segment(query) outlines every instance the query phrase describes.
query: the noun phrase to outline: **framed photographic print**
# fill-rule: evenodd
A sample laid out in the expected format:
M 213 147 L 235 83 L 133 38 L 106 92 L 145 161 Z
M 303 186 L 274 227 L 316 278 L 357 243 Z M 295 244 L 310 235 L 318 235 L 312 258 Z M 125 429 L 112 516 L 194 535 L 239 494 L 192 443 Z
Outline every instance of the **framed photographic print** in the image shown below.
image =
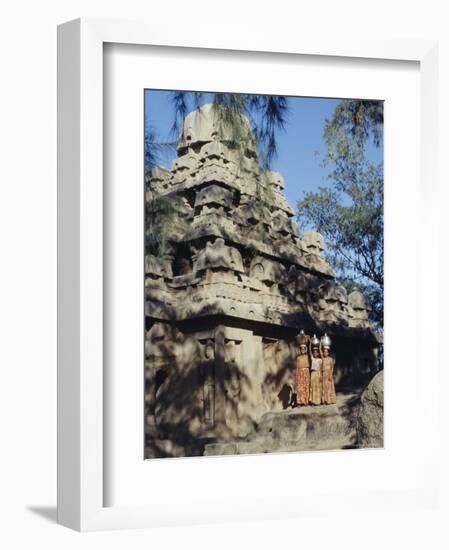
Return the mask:
M 336 499 L 341 503 L 338 514 L 359 509 L 413 509 L 436 501 L 437 479 L 430 474 L 436 455 L 436 403 L 428 403 L 420 360 L 429 364 L 425 376 L 438 377 L 436 352 L 423 344 L 431 340 L 433 329 L 421 320 L 434 316 L 433 238 L 436 225 L 432 211 L 437 116 L 434 98 L 437 63 L 434 43 L 383 41 L 338 42 L 252 35 L 233 39 L 205 34 L 195 43 L 178 24 L 169 32 L 139 23 L 79 19 L 59 27 L 58 89 L 59 161 L 58 519 L 63 525 L 86 530 L 329 514 Z M 418 428 L 423 436 L 418 449 L 413 441 Z M 410 401 L 426 404 L 418 409 L 409 406 Z
M 382 369 L 383 287 L 383 101 L 175 91 L 145 90 L 145 352 L 145 458 L 158 458 L 340 449 L 383 446 L 383 374 Z M 285 186 L 282 167 L 287 172 L 296 185 Z M 325 148 L 321 166 L 313 147 Z M 329 262 L 323 257 L 326 240 L 330 240 Z M 300 239 L 293 204 L 297 209 L 296 217 L 303 225 Z M 360 396 L 372 378 L 372 384 L 360 404 Z M 339 285 L 332 263 L 339 265 Z M 271 170 L 273 163 L 281 167 L 281 173 Z M 361 288 L 372 296 L 370 305 Z M 310 169 L 302 159 L 313 161 Z

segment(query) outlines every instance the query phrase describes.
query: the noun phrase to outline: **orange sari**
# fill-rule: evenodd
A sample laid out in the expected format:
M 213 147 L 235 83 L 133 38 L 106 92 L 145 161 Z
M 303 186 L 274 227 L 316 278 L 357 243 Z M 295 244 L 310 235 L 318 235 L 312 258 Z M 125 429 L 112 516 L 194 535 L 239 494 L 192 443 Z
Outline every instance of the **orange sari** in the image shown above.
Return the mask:
M 334 365 L 334 360 L 331 356 L 323 358 L 323 377 L 322 381 L 323 397 L 323 404 L 336 404 L 336 397 L 335 386 L 333 377 Z

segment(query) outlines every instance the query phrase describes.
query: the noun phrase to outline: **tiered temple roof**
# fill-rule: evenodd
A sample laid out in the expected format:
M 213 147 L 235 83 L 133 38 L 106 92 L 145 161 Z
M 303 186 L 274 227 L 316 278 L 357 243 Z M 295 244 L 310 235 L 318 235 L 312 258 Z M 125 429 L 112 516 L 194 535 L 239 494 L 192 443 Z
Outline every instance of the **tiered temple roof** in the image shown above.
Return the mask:
M 235 148 L 230 129 L 223 125 L 216 106 L 206 104 L 186 117 L 177 147 L 178 155 L 170 171 L 157 166 L 148 175 L 146 199 L 147 206 L 157 210 L 157 198 L 167 198 L 180 221 L 169 237 L 169 252 L 162 259 L 151 255 L 146 256 L 146 316 L 156 320 L 181 321 L 216 315 L 290 328 L 340 329 L 369 331 L 370 325 L 368 318 L 369 306 L 360 292 L 355 291 L 348 296 L 346 290 L 335 282 L 335 273 L 323 256 L 325 246 L 323 237 L 312 230 L 299 237 L 293 210 L 284 196 L 284 179 L 279 173 L 262 170 L 257 160 L 255 140 L 248 121 L 242 116 L 243 126 L 247 131 L 243 138 L 244 146 Z

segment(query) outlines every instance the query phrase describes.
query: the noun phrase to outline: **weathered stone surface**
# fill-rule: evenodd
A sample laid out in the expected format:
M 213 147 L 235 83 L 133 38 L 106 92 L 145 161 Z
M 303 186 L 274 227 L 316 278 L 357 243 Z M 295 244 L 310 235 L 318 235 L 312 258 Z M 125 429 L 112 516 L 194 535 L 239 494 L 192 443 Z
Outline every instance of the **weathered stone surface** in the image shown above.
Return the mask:
M 234 162 L 236 159 L 235 155 L 231 155 L 228 148 L 223 144 L 219 141 L 211 141 L 202 146 L 200 150 L 199 157 L 200 161 L 203 163 L 215 161 L 220 161 L 226 163 Z
M 261 256 L 257 256 L 252 259 L 249 270 L 249 276 L 258 280 L 269 283 L 285 284 L 287 281 L 287 272 L 285 266 L 280 263 L 268 259 Z
M 199 145 L 199 150 L 207 142 L 219 141 L 226 142 L 231 142 L 235 140 L 231 127 L 224 122 L 223 116 L 220 116 L 220 107 L 210 104 L 206 104 L 186 116 L 178 144 L 178 150 L 182 151 L 186 148 L 193 148 Z M 247 133 L 241 138 L 246 142 L 248 150 L 255 151 L 255 140 L 249 122 L 246 117 L 242 116 L 242 126 L 247 128 Z
M 235 211 L 235 221 L 244 226 L 253 226 L 261 222 L 267 222 L 270 217 L 270 211 L 253 197 L 246 196 L 242 196 L 238 207 Z
M 233 193 L 228 189 L 222 187 L 214 184 L 201 188 L 196 194 L 195 207 L 200 207 L 206 205 L 214 204 L 222 206 L 229 210 L 232 206 L 233 198 Z
M 367 300 L 360 291 L 354 290 L 349 294 L 348 299 L 349 320 L 349 324 L 351 327 L 370 328 L 369 313 L 371 308 Z
M 170 171 L 160 166 L 156 166 L 151 169 L 150 174 L 151 187 L 159 187 L 161 190 L 168 187 L 168 182 L 170 175 Z
M 338 394 L 336 405 L 299 408 L 265 413 L 257 424 L 252 432 L 242 439 L 231 443 L 210 443 L 205 445 L 204 455 L 227 455 L 251 454 L 273 452 L 289 452 L 327 450 L 357 447 L 356 419 L 359 400 L 359 393 Z
M 384 375 L 382 371 L 375 375 L 365 390 L 362 395 L 357 418 L 357 433 L 359 446 L 364 447 L 383 447 L 384 441 Z
M 319 233 L 314 231 L 307 231 L 302 238 L 302 242 L 309 253 L 320 256 L 325 248 L 324 240 L 323 236 Z
M 319 290 L 320 298 L 319 302 L 320 310 L 320 320 L 333 324 L 348 325 L 348 299 L 346 289 L 341 286 L 336 284 L 332 281 L 329 281 L 320 286 Z
M 285 187 L 285 183 L 284 179 L 280 173 L 271 171 L 265 171 L 266 181 L 268 184 L 273 186 L 279 190 L 283 190 Z
M 212 242 L 207 242 L 206 248 L 199 252 L 195 266 L 195 270 L 198 272 L 210 268 L 221 268 L 244 273 L 244 271 L 241 254 L 237 249 L 226 245 L 224 239 L 219 238 Z
M 166 277 L 171 278 L 173 275 L 172 270 L 172 266 L 168 260 L 162 260 L 156 257 L 151 255 L 146 255 L 146 273 L 159 277 Z

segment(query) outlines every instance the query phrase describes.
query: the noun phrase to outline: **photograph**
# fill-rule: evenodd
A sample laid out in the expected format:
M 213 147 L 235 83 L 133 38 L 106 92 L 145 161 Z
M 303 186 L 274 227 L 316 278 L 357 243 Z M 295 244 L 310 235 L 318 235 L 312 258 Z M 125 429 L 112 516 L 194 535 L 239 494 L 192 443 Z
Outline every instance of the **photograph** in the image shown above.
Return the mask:
M 277 96 L 206 91 L 145 89 L 144 94 L 143 148 L 144 158 L 142 191 L 145 197 L 145 272 L 142 293 L 145 308 L 144 391 L 143 399 L 145 459 L 382 448 L 384 444 L 383 393 L 384 179 L 384 101 L 370 99 Z
M 447 1 L 406 3 L 381 0 L 366 7 L 356 1 L 274 2 L 230 0 L 224 3 L 79 0 L 2 3 L 2 163 L 2 346 L 2 457 L 0 549 L 91 550 L 211 549 L 286 550 L 296 544 L 316 550 L 381 550 L 399 539 L 406 550 L 443 549 L 449 517 L 449 408 L 444 406 L 449 380 L 445 345 L 449 305 L 443 274 L 449 271 L 449 184 L 444 158 L 449 150 L 449 43 Z

